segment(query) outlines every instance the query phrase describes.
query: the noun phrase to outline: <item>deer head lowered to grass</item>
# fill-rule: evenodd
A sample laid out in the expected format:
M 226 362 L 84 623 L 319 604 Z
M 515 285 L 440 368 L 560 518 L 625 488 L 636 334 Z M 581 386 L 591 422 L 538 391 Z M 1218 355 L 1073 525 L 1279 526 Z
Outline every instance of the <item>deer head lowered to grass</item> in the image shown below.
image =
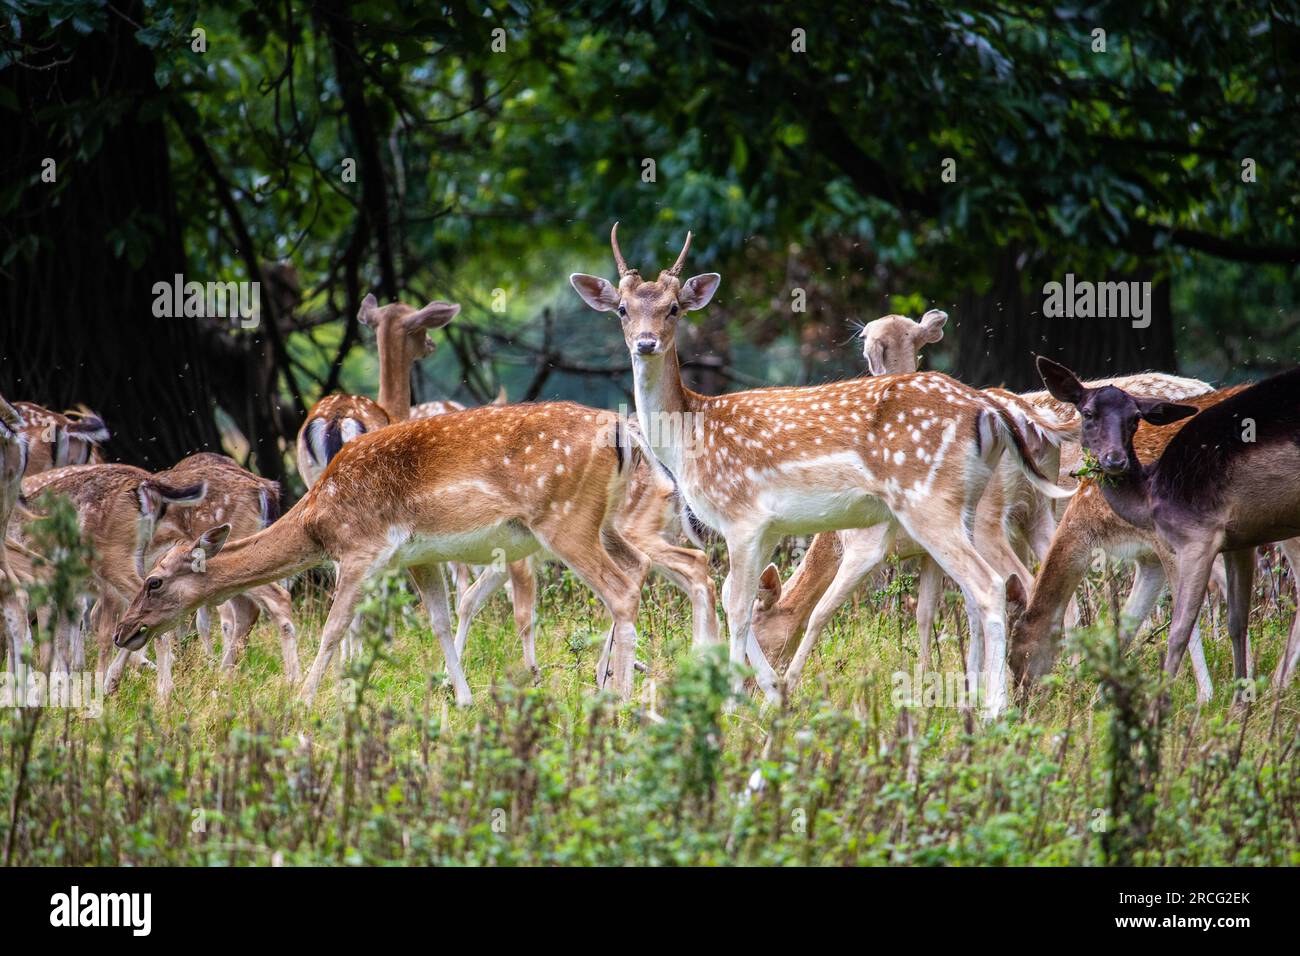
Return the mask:
M 575 273 L 569 280 L 590 308 L 618 315 L 632 362 L 638 419 L 658 458 L 674 475 L 692 513 L 723 534 L 731 563 L 723 594 L 734 662 L 749 660 L 768 699 L 780 698 L 775 676 L 751 629 L 753 608 L 764 566 L 775 545 L 786 535 L 890 524 L 903 527 L 963 588 L 982 623 L 987 712 L 997 714 L 1005 704 L 1005 633 L 1003 580 L 971 543 L 974 510 L 1004 449 L 1014 456 L 1046 495 L 1068 498 L 1027 460 L 1023 436 L 1010 415 L 972 389 L 940 373 L 851 380 L 818 386 L 759 389 L 708 397 L 685 388 L 681 380 L 675 338 L 681 315 L 707 306 L 722 279 L 714 272 L 681 279 L 691 240 L 690 233 L 674 264 L 650 281 L 628 266 L 619 248 L 615 224 L 610 241 L 619 278 L 617 286 L 600 277 Z
M 1198 413 L 1193 405 L 1136 397 L 1112 385 L 1089 389 L 1066 367 L 1040 356 L 1037 365 L 1051 395 L 1076 407 L 1082 418 L 1082 445 L 1098 461 L 1101 491 L 1110 507 L 1129 524 L 1153 531 L 1169 556 L 1165 569 L 1175 598 L 1165 670 L 1170 679 L 1177 673 L 1205 594 L 1215 556 L 1224 553 L 1235 670 L 1239 678 L 1249 675 L 1244 625 L 1233 629 L 1231 618 L 1247 611 L 1254 570 L 1254 547 L 1300 535 L 1300 368 L 1285 372 L 1244 389 Z M 1196 414 L 1172 439 L 1156 461 L 1143 465 L 1132 441 L 1140 419 L 1155 425 L 1169 424 Z
M 473 700 L 455 646 L 440 565 L 452 561 L 480 564 L 517 561 L 544 548 L 566 563 L 602 600 L 613 620 L 597 670 L 598 685 L 631 694 L 640 588 L 650 563 L 619 531 L 614 520 L 631 474 L 649 450 L 632 423 L 620 422 L 617 415 L 563 402 L 492 406 L 392 425 L 347 443 L 304 497 L 267 529 L 228 543 L 229 525 L 222 525 L 175 546 L 158 560 L 113 635 L 118 647 L 138 648 L 199 606 L 222 602 L 251 588 L 327 562 L 336 562 L 340 572 L 317 656 L 299 692 L 310 703 L 362 596 L 364 585 L 387 569 L 408 569 L 441 643 L 458 704 Z M 204 558 L 197 568 L 191 557 L 198 552 Z

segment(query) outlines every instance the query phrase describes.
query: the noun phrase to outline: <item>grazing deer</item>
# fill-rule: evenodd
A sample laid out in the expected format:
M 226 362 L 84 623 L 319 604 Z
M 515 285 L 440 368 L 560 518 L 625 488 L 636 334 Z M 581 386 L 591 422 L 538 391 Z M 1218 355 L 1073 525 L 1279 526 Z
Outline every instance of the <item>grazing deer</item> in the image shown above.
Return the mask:
M 32 475 L 63 466 L 103 462 L 101 445 L 109 440 L 110 434 L 102 419 L 92 413 L 85 411 L 58 413 L 29 402 L 16 402 L 13 406 L 22 417 L 29 451 L 26 474 Z
M 358 314 L 359 321 L 374 331 L 379 361 L 379 390 L 378 403 L 362 396 L 336 394 L 320 399 L 308 414 L 299 433 L 296 445 L 298 470 L 306 486 L 312 487 L 326 467 L 344 444 L 362 435 L 408 419 L 411 413 L 410 376 L 413 364 L 437 350 L 429 333 L 448 324 L 460 311 L 458 304 L 434 300 L 419 310 L 399 302 L 381 308 L 374 294 L 368 294 L 362 301 Z M 341 659 L 346 661 L 360 652 L 359 621 L 355 621 L 343 642 Z M 455 568 L 458 581 L 468 587 L 468 570 Z
M 1022 435 L 1009 414 L 977 392 L 938 372 L 853 380 L 817 386 L 761 389 L 708 397 L 687 389 L 681 381 L 675 338 L 680 315 L 706 306 L 722 278 L 714 272 L 680 279 L 691 242 L 690 233 L 675 263 L 650 282 L 627 265 L 617 243 L 617 223 L 610 236 L 619 281 L 617 286 L 600 277 L 575 273 L 569 280 L 590 308 L 618 315 L 631 357 L 638 418 L 657 458 L 672 472 L 692 513 L 722 534 L 728 546 L 730 568 L 723 591 L 733 662 L 749 660 L 768 699 L 779 699 L 777 680 L 752 631 L 753 605 L 768 556 L 782 536 L 887 524 L 900 526 L 960 584 L 982 625 L 986 712 L 997 715 L 1005 705 L 1005 632 L 1003 579 L 972 544 L 976 506 L 1005 448 L 1048 496 L 1069 496 L 1038 472 L 1027 456 Z
M 24 497 L 37 510 L 39 497 L 46 492 L 67 497 L 76 510 L 84 539 L 91 547 L 89 589 L 86 598 L 98 597 L 104 604 L 97 616 L 101 624 L 101 643 L 97 668 L 102 674 L 108 667 L 107 637 L 112 622 L 106 609 L 123 602 L 139 587 L 142 554 L 168 506 L 188 507 L 202 500 L 207 488 L 201 481 L 181 486 L 166 483 L 140 468 L 122 464 L 69 465 L 24 479 L 22 486 Z M 54 667 L 58 670 L 81 669 L 85 665 L 84 644 L 80 627 L 70 623 L 53 634 Z M 170 650 L 170 638 L 160 646 Z
M 226 455 L 199 453 L 187 457 L 167 471 L 158 474 L 156 478 L 180 484 L 202 480 L 208 490 L 202 501 L 189 508 L 169 510 L 151 539 L 142 566 L 149 567 L 158 556 L 182 540 L 189 540 L 211 527 L 229 522 L 234 538 L 246 537 L 270 525 L 279 516 L 279 483 L 251 474 Z M 268 584 L 254 588 L 220 606 L 223 638 L 222 670 L 232 671 L 262 610 L 266 611 L 278 631 L 286 681 L 295 685 L 300 678 L 296 631 L 292 616 L 291 596 L 280 584 Z M 210 619 L 203 607 L 199 613 L 198 630 L 206 652 L 211 655 Z
M 30 643 L 25 590 L 7 557 L 7 549 L 4 545 L 13 512 L 21 495 L 21 482 L 28 463 L 29 447 L 26 421 L 16 407 L 0 396 L 0 639 L 8 649 L 8 668 L 11 673 L 18 673 L 22 663 L 22 652 Z
M 610 634 L 597 667 L 597 683 L 628 697 L 632 687 L 639 589 L 649 563 L 616 529 L 613 519 L 631 471 L 647 449 L 632 423 L 620 423 L 617 416 L 558 401 L 533 405 L 489 406 L 390 426 L 347 443 L 304 497 L 273 525 L 251 536 L 227 543 L 229 528 L 224 525 L 177 545 L 159 559 L 113 635 L 117 646 L 136 649 L 200 605 L 223 601 L 246 590 L 330 561 L 339 567 L 338 582 L 316 657 L 299 693 L 310 704 L 361 599 L 365 583 L 391 568 L 409 570 L 442 647 L 458 704 L 467 705 L 473 700 L 456 652 L 440 565 L 452 560 L 485 565 L 499 558 L 514 562 L 546 547 L 596 592 L 613 619 Z M 192 564 L 195 549 L 206 558 L 201 568 Z
M 296 452 L 299 473 L 307 487 L 311 488 L 342 445 L 358 436 L 407 419 L 411 411 L 410 392 L 410 374 L 413 363 L 437 350 L 428 333 L 449 323 L 460 312 L 459 304 L 434 301 L 418 309 L 398 302 L 381 308 L 373 294 L 367 294 L 360 307 L 357 319 L 375 331 L 380 367 L 379 402 L 360 396 L 336 394 L 322 398 L 309 412 L 297 437 Z
M 1216 555 L 1224 554 L 1235 677 L 1248 679 L 1251 667 L 1246 636 L 1255 547 L 1300 535 L 1300 487 L 1294 479 L 1300 467 L 1300 369 L 1285 372 L 1231 394 L 1199 412 L 1196 405 L 1139 397 L 1113 386 L 1089 388 L 1064 366 L 1039 356 L 1037 366 L 1052 397 L 1077 407 L 1082 419 L 1082 446 L 1094 456 L 1104 477 L 1099 481 L 1105 502 L 1126 522 L 1153 532 L 1162 549 L 1160 556 L 1174 599 L 1165 670 L 1171 680 L 1176 674 L 1200 611 Z M 1133 443 L 1139 419 L 1160 427 L 1194 415 L 1166 444 L 1158 459 L 1143 465 Z

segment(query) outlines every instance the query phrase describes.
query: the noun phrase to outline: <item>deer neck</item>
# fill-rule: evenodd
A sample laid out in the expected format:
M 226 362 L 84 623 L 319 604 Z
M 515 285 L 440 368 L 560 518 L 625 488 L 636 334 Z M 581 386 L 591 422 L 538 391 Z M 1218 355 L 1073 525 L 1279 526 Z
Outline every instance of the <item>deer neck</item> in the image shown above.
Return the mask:
M 391 422 L 405 421 L 409 418 L 411 407 L 410 363 L 404 354 L 393 354 L 392 350 L 383 344 L 384 336 L 379 336 L 379 384 L 378 403 L 389 416 Z
M 688 414 L 696 409 L 697 397 L 683 386 L 675 343 L 671 349 L 660 355 L 643 356 L 633 353 L 632 362 L 636 408 L 639 423 L 657 458 L 675 475 L 681 475 L 684 450 L 684 429 L 695 427 Z
M 1136 527 L 1150 531 L 1154 526 L 1149 496 L 1150 468 L 1139 463 L 1131 441 L 1126 448 L 1130 464 L 1125 472 L 1098 482 L 1107 503 L 1118 516 Z
M 198 576 L 203 583 L 205 603 L 220 603 L 253 587 L 282 579 L 323 562 L 327 557 L 318 544 L 308 536 L 291 513 L 262 531 L 248 537 L 229 542 L 218 554 L 207 560 L 204 573 Z

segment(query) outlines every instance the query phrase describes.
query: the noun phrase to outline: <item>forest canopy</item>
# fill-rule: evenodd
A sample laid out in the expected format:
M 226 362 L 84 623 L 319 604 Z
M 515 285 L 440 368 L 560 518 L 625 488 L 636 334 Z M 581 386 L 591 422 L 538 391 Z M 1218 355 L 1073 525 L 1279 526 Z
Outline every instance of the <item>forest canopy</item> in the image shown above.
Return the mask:
M 823 380 L 862 372 L 853 323 L 940 306 L 952 317 L 925 360 L 976 385 L 1034 386 L 1033 353 L 1056 354 L 1087 375 L 1155 368 L 1235 381 L 1293 364 L 1300 337 L 1300 11 L 1294 3 L 927 3 L 791 3 L 541 2 L 177 4 L 154 0 L 2 0 L 0 98 L 6 142 L 0 186 L 0 394 L 66 408 L 84 402 L 110 421 L 115 458 L 160 467 L 195 449 L 224 444 L 269 476 L 285 479 L 287 452 L 307 406 L 332 390 L 375 394 L 374 344 L 356 318 L 361 298 L 459 301 L 463 310 L 413 377 L 417 399 L 574 398 L 601 406 L 629 402 L 626 352 L 614 321 L 585 309 L 566 283 L 570 271 L 613 274 L 607 235 L 617 219 L 625 254 L 646 273 L 670 264 L 689 229 L 695 234 L 689 269 L 723 274 L 717 299 L 693 320 L 682 347 L 691 381 L 704 391 Z M 1151 282 L 1150 323 L 1044 315 L 1044 286 L 1065 280 Z M 179 277 L 199 283 L 260 283 L 257 324 L 155 311 L 156 286 Z

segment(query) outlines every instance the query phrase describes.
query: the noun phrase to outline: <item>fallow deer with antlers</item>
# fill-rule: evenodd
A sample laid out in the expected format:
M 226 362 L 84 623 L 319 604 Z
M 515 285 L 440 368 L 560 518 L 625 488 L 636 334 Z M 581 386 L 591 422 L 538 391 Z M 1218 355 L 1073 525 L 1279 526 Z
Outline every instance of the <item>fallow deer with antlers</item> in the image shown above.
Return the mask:
M 692 513 L 722 534 L 728 546 L 730 566 L 723 593 L 734 662 L 748 658 L 768 699 L 780 698 L 776 678 L 751 629 L 753 605 L 766 559 L 782 536 L 895 523 L 929 552 L 962 588 L 982 625 L 986 712 L 997 714 L 1005 707 L 1005 617 L 1003 579 L 972 544 L 975 508 L 1002 453 L 1008 450 L 1046 495 L 1068 497 L 1033 467 L 1012 417 L 978 392 L 940 373 L 853 380 L 817 386 L 760 389 L 707 397 L 683 385 L 674 340 L 681 315 L 703 308 L 716 292 L 721 276 L 712 272 L 681 280 L 690 244 L 690 233 L 675 263 L 649 282 L 627 264 L 619 248 L 616 224 L 610 242 L 619 278 L 617 286 L 600 277 L 575 273 L 570 282 L 590 308 L 618 315 L 631 357 L 638 417 L 656 455 L 674 476 Z

